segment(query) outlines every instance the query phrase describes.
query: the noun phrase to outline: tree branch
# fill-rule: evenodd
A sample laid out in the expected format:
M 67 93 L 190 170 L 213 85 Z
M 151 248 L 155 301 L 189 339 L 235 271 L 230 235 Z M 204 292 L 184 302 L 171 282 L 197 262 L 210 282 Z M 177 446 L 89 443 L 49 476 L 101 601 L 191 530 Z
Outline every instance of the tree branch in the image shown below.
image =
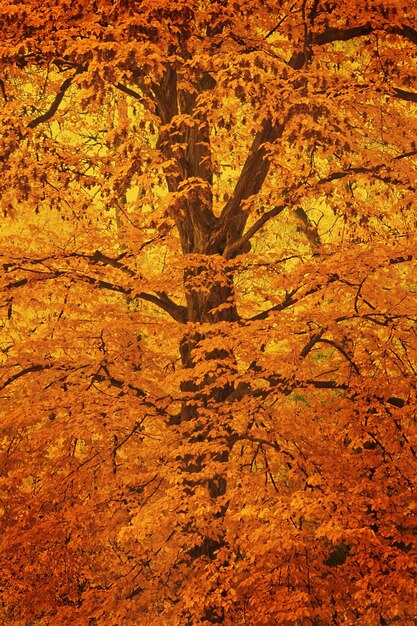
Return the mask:
M 370 34 L 377 30 L 381 30 L 380 28 L 376 28 L 369 23 L 359 26 L 345 29 L 333 28 L 328 29 L 321 33 L 313 35 L 311 43 L 314 45 L 325 45 L 337 41 L 347 41 L 358 37 L 362 37 Z M 404 37 L 413 43 L 417 45 L 417 31 L 413 28 L 403 23 L 401 26 L 397 26 L 387 27 L 386 32 Z
M 273 441 L 269 441 L 263 438 L 258 437 L 247 434 L 236 434 L 232 442 L 234 446 L 236 442 L 244 440 L 248 441 L 252 443 L 255 443 L 261 446 L 264 445 L 272 448 L 277 451 L 281 451 L 281 447 L 278 443 Z
M 5 102 L 8 102 L 8 98 L 6 90 L 4 81 L 1 78 L 0 81 L 0 88 L 3 98 Z
M 393 33 L 398 34 L 404 37 L 410 41 L 415 44 L 417 44 L 417 31 L 411 27 L 405 24 L 402 24 L 401 27 L 394 27 L 392 30 Z
M 319 389 L 333 389 L 346 390 L 350 387 L 345 383 L 339 383 L 334 380 L 318 380 L 316 379 L 298 380 L 294 378 L 286 378 L 279 374 L 265 375 L 261 368 L 256 367 L 257 379 L 261 378 L 269 383 L 270 387 L 266 389 L 253 388 L 248 382 L 243 383 L 239 383 L 237 387 L 229 395 L 226 400 L 227 402 L 240 401 L 243 397 L 248 396 L 264 399 L 270 394 L 273 389 L 279 388 L 280 392 L 288 396 L 296 389 L 311 387 Z
M 158 292 L 158 296 L 146 292 L 134 293 L 133 288 L 127 287 L 76 271 L 75 272 L 76 277 L 84 282 L 97 286 L 99 288 L 117 292 L 125 295 L 132 299 L 137 298 L 150 302 L 166 312 L 176 321 L 182 323 L 186 323 L 187 319 L 187 312 L 186 307 L 177 304 L 164 292 Z M 114 258 L 110 257 L 97 250 L 92 254 L 71 253 L 60 258 L 76 258 L 85 259 L 93 265 L 101 263 L 118 269 L 132 278 L 136 278 L 137 274 L 120 260 L 126 256 L 126 253 Z M 22 263 L 30 263 L 33 265 L 39 265 L 52 260 L 57 260 L 57 257 L 52 256 L 36 259 L 23 259 L 19 264 L 15 264 L 14 269 L 29 272 L 34 270 L 22 267 Z M 37 272 L 40 280 L 45 280 L 72 275 L 72 271 L 52 270 L 48 268 L 49 272 Z M 23 278 L 14 282 L 4 285 L 3 289 L 9 290 L 29 284 L 28 278 Z M 10 271 L 14 264 L 10 263 L 4 263 L 3 270 Z
M 350 364 L 358 375 L 360 375 L 360 372 L 358 367 L 356 364 L 342 346 L 338 345 L 337 343 L 332 340 L 324 338 L 325 337 L 320 337 L 317 342 L 318 343 L 324 343 L 329 345 L 333 347 L 341 353 L 344 357 Z
M 298 302 L 293 296 L 297 293 L 298 289 L 295 289 L 287 293 L 284 300 L 280 303 L 248 319 L 247 321 L 256 321 L 266 319 L 269 315 L 269 314 L 273 312 L 277 312 L 281 311 Z
M 402 89 L 398 88 L 394 88 L 394 93 L 395 97 L 396 97 L 403 100 L 415 103 L 417 103 L 417 93 L 413 92 L 406 91 Z
M 129 87 L 126 86 L 119 82 L 117 83 L 113 83 L 113 86 L 124 93 L 142 102 L 144 101 L 144 99 L 142 95 Z
M 313 45 L 325 45 L 337 41 L 347 41 L 359 37 L 365 36 L 370 34 L 374 31 L 374 27 L 370 24 L 366 24 L 361 26 L 344 29 L 335 28 L 329 29 L 321 33 L 313 35 L 311 43 Z
M 172 300 L 168 296 L 165 292 L 159 292 L 157 296 L 144 292 L 139 293 L 134 296 L 154 304 L 166 312 L 175 320 L 181 323 L 185 323 L 187 320 L 187 311 L 185 307 L 178 305 Z M 99 251 L 97 251 L 92 255 L 86 257 L 94 262 L 102 262 L 118 269 L 120 269 L 132 277 L 136 277 L 136 273 L 132 269 L 120 262 L 120 260 L 124 255 L 114 259 L 105 255 Z
M 328 281 L 324 284 L 321 284 L 311 288 L 304 293 L 300 298 L 294 298 L 294 295 L 298 292 L 300 288 L 294 289 L 287 293 L 287 294 L 282 302 L 244 321 L 254 321 L 266 319 L 270 313 L 277 312 L 281 311 L 293 305 L 298 303 L 301 299 L 319 291 L 319 290 L 332 283 L 339 279 L 339 275 L 333 274 L 328 277 Z
M 335 273 L 330 275 L 327 282 L 324 284 L 320 284 L 309 289 L 299 298 L 294 298 L 295 294 L 299 291 L 300 288 L 294 289 L 287 293 L 287 294 L 282 302 L 252 317 L 245 320 L 247 322 L 266 319 L 270 313 L 281 311 L 293 305 L 298 303 L 301 299 L 319 291 L 328 285 L 340 279 L 339 275 Z M 385 261 L 391 265 L 410 262 L 414 260 L 413 254 L 408 254 L 406 257 L 402 256 L 391 258 L 387 258 Z M 346 318 L 338 318 L 339 322 Z M 382 262 L 377 267 L 383 267 Z
M 275 26 L 265 35 L 263 39 L 266 40 L 274 34 L 293 11 L 294 7 L 296 6 L 297 2 L 294 2 L 287 13 L 283 16 Z
M 269 162 L 266 156 L 264 144 L 273 142 L 279 137 L 285 125 L 273 125 L 271 120 L 265 120 L 261 129 L 257 132 L 252 144 L 249 154 L 244 164 L 240 175 L 232 195 L 224 207 L 219 219 L 219 223 L 214 238 L 216 240 L 221 239 L 227 232 L 231 222 L 234 218 L 242 216 L 245 223 L 247 218 L 243 213 L 241 207 L 243 201 L 253 195 L 257 194 L 261 188 L 269 169 Z M 241 226 L 243 230 L 244 222 Z
M 230 244 L 227 245 L 224 251 L 223 255 L 225 259 L 230 259 L 234 254 L 240 250 L 242 246 L 252 238 L 269 220 L 278 215 L 286 208 L 286 205 L 279 205 L 264 213 L 240 238 Z
M 147 394 L 140 388 L 130 383 L 126 384 L 123 380 L 118 379 L 112 376 L 109 371 L 106 367 L 99 368 L 104 371 L 106 375 L 100 374 L 99 371 L 91 375 L 92 383 L 97 382 L 109 382 L 111 386 L 120 389 L 126 387 L 131 390 L 139 397 L 143 398 L 143 399 L 147 397 Z M 153 403 L 144 401 L 144 403 L 153 407 Z
M 174 320 L 183 324 L 187 323 L 187 310 L 185 306 L 178 305 L 171 300 L 167 297 L 162 299 L 152 294 L 141 292 L 134 296 L 144 300 L 150 302 L 154 304 L 169 314 Z
M 34 119 L 28 123 L 28 128 L 34 128 L 43 123 L 47 121 L 53 117 L 57 111 L 67 91 L 71 85 L 73 80 L 77 74 L 84 72 L 83 68 L 79 67 L 73 75 L 65 80 L 58 91 L 52 104 L 48 110 L 43 114 Z
M 360 166 L 351 168 L 330 174 L 324 178 L 318 180 L 317 184 L 324 184 L 338 180 L 354 174 L 370 174 L 376 179 L 389 184 L 397 184 L 403 181 L 393 177 L 388 174 L 380 174 L 379 172 L 384 169 L 387 170 L 387 166 L 385 162 L 371 167 Z M 392 158 L 395 160 L 399 160 L 408 156 L 413 156 L 417 153 L 414 150 L 404 155 L 399 155 Z M 412 187 L 413 191 L 416 188 Z
M 131 277 L 135 277 L 137 276 L 136 272 L 124 264 L 119 261 L 126 256 L 126 253 L 121 254 L 119 257 L 113 258 L 103 254 L 100 250 L 96 250 L 93 255 L 82 255 L 75 253 L 68 255 L 71 257 L 75 256 L 76 257 L 78 256 L 82 258 L 85 258 L 94 263 L 102 263 L 113 267 L 122 271 L 127 274 Z
M 294 298 L 294 295 L 298 292 L 300 288 L 293 289 L 292 291 L 288 292 L 283 301 L 280 303 L 244 321 L 254 321 L 266 319 L 270 313 L 274 312 L 278 312 L 283 310 L 293 305 L 298 303 L 301 299 L 306 297 L 312 294 L 317 292 L 332 283 L 340 279 L 339 274 L 331 274 L 328 278 L 326 283 L 317 285 L 313 287 L 308 290 L 299 298 Z
M 299 355 L 303 358 L 305 358 L 316 344 L 317 344 L 325 330 L 326 329 L 321 329 L 320 331 L 312 336 L 308 342 L 304 347 Z
M 274 124 L 268 119 L 263 122 L 262 127 L 257 133 L 252 144 L 249 154 L 245 162 L 231 198 L 226 204 L 219 218 L 218 225 L 212 238 L 213 243 L 218 242 L 226 238 L 229 231 L 236 235 L 225 249 L 224 255 L 227 259 L 251 238 L 252 234 L 241 235 L 246 222 L 247 216 L 241 207 L 244 200 L 259 192 L 267 175 L 270 164 L 265 151 L 265 143 L 272 143 L 281 135 L 285 126 L 286 120 L 281 124 Z M 345 29 L 329 29 L 312 37 L 311 44 L 324 45 L 336 41 L 345 41 L 372 33 L 374 28 L 370 23 L 361 26 Z M 295 70 L 303 68 L 305 61 L 305 54 L 301 51 L 292 55 L 288 63 Z M 404 27 L 399 34 L 411 36 L 407 31 L 408 27 Z M 230 227 L 235 220 L 236 226 L 233 233 Z
M 0 386 L 0 392 L 4 389 L 9 385 L 21 377 L 33 372 L 37 372 L 52 368 L 54 364 L 42 364 L 32 365 L 27 367 L 6 379 Z
M 132 300 L 138 298 L 150 302 L 166 312 L 176 321 L 183 323 L 187 322 L 186 308 L 176 304 L 167 297 L 167 299 L 162 299 L 152 294 L 144 292 L 136 293 L 135 294 L 133 288 L 126 288 L 107 281 L 86 275 L 76 274 L 79 278 L 84 279 L 87 283 L 97 285 L 100 289 L 104 289 L 118 292 L 127 296 Z
M 292 115 L 291 110 L 284 121 L 280 124 L 275 124 L 269 119 L 264 120 L 261 129 L 257 132 L 232 195 L 224 207 L 218 221 L 218 225 L 212 238 L 212 242 L 219 242 L 231 232 L 235 236 L 228 247 L 226 246 L 225 254 L 227 258 L 247 242 L 254 233 L 241 235 L 247 219 L 247 215 L 241 208 L 243 201 L 259 192 L 268 173 L 270 165 L 265 148 L 265 143 L 272 143 L 282 135 L 288 118 Z M 369 25 L 348 29 L 330 29 L 313 37 L 311 44 L 321 45 L 338 40 L 347 40 L 373 32 L 373 27 Z M 306 61 L 304 51 L 293 52 L 288 64 L 294 70 L 302 69 Z M 233 230 L 229 227 L 236 221 L 236 225 Z M 275 209 L 271 209 L 272 217 Z
M 76 277 L 87 283 L 92 285 L 96 285 L 99 289 L 103 289 L 113 291 L 129 296 L 132 294 L 133 288 L 126 288 L 120 285 L 113 283 L 94 277 L 88 275 L 75 272 Z M 71 275 L 71 272 L 68 272 L 68 275 Z

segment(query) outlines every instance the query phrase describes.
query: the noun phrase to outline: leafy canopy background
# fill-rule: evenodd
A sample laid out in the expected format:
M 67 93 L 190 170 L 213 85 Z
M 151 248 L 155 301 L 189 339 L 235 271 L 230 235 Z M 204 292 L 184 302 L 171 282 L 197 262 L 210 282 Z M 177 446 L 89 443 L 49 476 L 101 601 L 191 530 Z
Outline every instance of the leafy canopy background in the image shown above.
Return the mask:
M 12 2 L 2 3 L 0 185 L 2 211 L 0 381 L 2 499 L 0 520 L 2 621 L 6 624 L 183 624 L 217 623 L 239 625 L 416 624 L 416 284 L 415 135 L 417 15 L 411 2 L 236 1 L 232 2 Z

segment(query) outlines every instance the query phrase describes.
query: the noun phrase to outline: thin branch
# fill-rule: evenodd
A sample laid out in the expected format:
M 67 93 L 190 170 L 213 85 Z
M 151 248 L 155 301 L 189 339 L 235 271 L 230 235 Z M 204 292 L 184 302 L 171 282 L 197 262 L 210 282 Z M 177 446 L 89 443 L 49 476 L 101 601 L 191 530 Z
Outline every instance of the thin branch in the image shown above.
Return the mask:
M 237 442 L 242 440 L 246 440 L 252 443 L 255 443 L 262 446 L 263 445 L 270 447 L 279 452 L 281 449 L 280 445 L 276 442 L 272 442 L 265 439 L 249 435 L 250 434 L 240 434 L 235 437 L 233 441 L 233 445 Z
M 99 288 L 114 291 L 128 295 L 132 294 L 132 288 L 127 289 L 119 285 L 90 276 L 75 272 L 76 277 L 90 284 L 98 286 Z M 37 276 L 35 280 L 39 281 L 57 279 L 63 277 L 72 277 L 74 274 L 69 271 L 53 270 L 55 271 L 42 272 L 38 270 L 36 272 Z M 35 281 L 33 279 L 24 278 L 14 282 L 9 283 L 3 286 L 3 289 L 9 290 L 27 285 Z M 18 267 L 18 269 L 29 272 L 34 271 L 27 268 Z
M 242 235 L 239 239 L 230 244 L 226 246 L 223 255 L 225 259 L 231 259 L 234 254 L 247 242 L 271 219 L 279 215 L 286 207 L 286 205 L 281 205 L 273 208 L 266 212 L 249 228 L 247 232 Z
M 186 323 L 187 319 L 186 309 L 184 306 L 178 305 L 168 298 L 162 300 L 155 295 L 144 292 L 136 293 L 132 296 L 133 289 L 129 288 L 84 274 L 76 273 L 76 277 L 86 283 L 97 286 L 98 288 L 120 293 L 132 298 L 138 298 L 150 302 L 166 312 L 176 321 L 182 323 Z M 71 272 L 56 272 L 39 276 L 39 280 L 45 280 L 57 278 L 64 276 L 72 276 Z M 3 288 L 8 290 L 20 287 L 29 284 L 29 279 L 25 278 L 18 281 L 7 284 Z
M 125 288 L 119 285 L 89 276 L 76 274 L 77 276 L 83 279 L 88 283 L 97 285 L 101 289 L 105 289 L 118 292 L 130 297 L 131 299 L 138 298 L 150 302 L 166 312 L 176 321 L 183 323 L 187 322 L 186 308 L 176 304 L 172 301 L 163 300 L 152 294 L 144 292 L 136 293 L 131 294 L 134 290 L 131 288 Z
M 389 259 L 389 263 L 392 264 L 398 264 L 412 261 L 414 257 L 412 256 L 414 255 L 410 254 L 406 257 L 400 256 L 401 257 L 391 258 Z
M 328 281 L 324 284 L 321 284 L 311 288 L 307 291 L 299 298 L 292 297 L 299 291 L 299 288 L 293 290 L 287 293 L 287 294 L 282 302 L 244 321 L 255 321 L 265 319 L 269 316 L 270 313 L 277 312 L 281 311 L 299 302 L 301 299 L 319 291 L 328 285 L 336 281 L 340 278 L 338 274 L 333 274 L 328 277 Z
M 54 364 L 38 364 L 27 367 L 6 379 L 0 386 L 0 392 L 12 383 L 22 377 L 30 373 L 37 372 L 52 368 Z
M 297 293 L 298 289 L 294 289 L 286 294 L 284 300 L 280 303 L 248 319 L 247 321 L 256 321 L 266 319 L 270 313 L 277 312 L 281 311 L 298 302 L 293 296 Z
M 159 292 L 157 296 L 144 292 L 140 292 L 134 296 L 154 304 L 166 312 L 175 320 L 181 323 L 185 323 L 187 320 L 187 311 L 185 307 L 177 304 L 172 300 L 168 296 L 165 292 Z M 79 256 L 86 258 L 94 263 L 99 262 L 106 264 L 121 270 L 132 277 L 136 277 L 137 275 L 132 269 L 120 262 L 120 259 L 124 257 L 125 253 L 115 259 L 103 254 L 99 251 L 95 251 L 94 255 L 83 255 L 73 254 L 68 256 Z M 131 293 L 132 289 L 128 291 Z
M 338 383 L 333 380 L 326 380 L 322 381 L 313 379 L 309 379 L 305 381 L 301 381 L 294 387 L 306 388 L 304 387 L 311 386 L 320 389 L 333 389 L 346 390 L 349 388 L 347 384 L 343 383 Z
M 95 285 L 99 288 L 117 292 L 129 296 L 132 294 L 132 288 L 126 288 L 120 285 L 113 283 L 97 278 L 84 274 L 79 273 L 75 272 L 76 277 L 89 284 Z M 69 271 L 67 274 L 72 275 Z
M 65 479 L 67 479 L 72 475 L 79 470 L 84 466 L 89 463 L 93 460 L 98 456 L 102 455 L 102 451 L 98 450 L 98 451 L 94 452 L 91 456 L 82 462 L 74 469 L 69 472 L 70 473 L 65 476 Z
M 143 400 L 147 398 L 147 394 L 140 388 L 130 383 L 126 383 L 122 380 L 116 378 L 112 376 L 106 366 L 102 365 L 99 371 L 101 370 L 105 372 L 106 376 L 97 372 L 92 375 L 92 383 L 97 382 L 99 383 L 104 382 L 109 382 L 111 386 L 121 390 L 125 387 L 133 391 L 137 396 L 142 398 L 145 405 L 151 406 L 155 408 L 152 402 Z
M 127 274 L 132 277 L 136 277 L 137 275 L 133 270 L 124 264 L 120 262 L 122 258 L 126 258 L 126 253 L 123 253 L 117 257 L 113 258 L 103 254 L 100 250 L 96 250 L 93 255 L 81 255 L 74 253 L 69 255 L 70 257 L 75 256 L 80 256 L 86 258 L 94 263 L 102 263 L 113 267 L 121 270 Z
M 324 343 L 330 345 L 340 352 L 344 357 L 350 364 L 358 375 L 360 375 L 360 372 L 358 367 L 356 364 L 342 346 L 338 345 L 337 343 L 332 340 L 322 337 L 320 338 L 319 338 L 317 343 Z
M 271 29 L 264 37 L 264 40 L 266 40 L 274 34 L 288 17 L 293 11 L 294 7 L 296 6 L 297 2 L 294 2 L 287 13 L 286 13 L 276 25 L 276 26 Z
M 168 298 L 169 297 L 162 299 L 152 294 L 141 292 L 134 296 L 144 300 L 150 302 L 154 304 L 169 314 L 174 320 L 183 324 L 187 322 L 187 310 L 185 306 L 178 305 Z
M 113 83 L 113 86 L 124 93 L 144 103 L 144 99 L 142 95 L 129 87 L 126 86 L 119 82 L 117 83 Z
M 43 114 L 34 119 L 28 123 L 28 128 L 34 128 L 43 123 L 47 121 L 53 117 L 57 111 L 67 91 L 71 85 L 76 75 L 84 71 L 80 66 L 73 75 L 65 80 L 58 91 L 52 104 L 48 110 Z
M 99 288 L 112 291 L 123 294 L 131 298 L 138 298 L 150 302 L 166 312 L 176 321 L 182 323 L 186 323 L 187 319 L 187 312 L 186 307 L 177 304 L 164 292 L 160 292 L 156 295 L 144 292 L 134 293 L 133 288 L 127 287 L 79 272 L 75 271 L 76 278 Z M 96 251 L 92 254 L 71 253 L 59 258 L 76 258 L 85 259 L 93 264 L 105 264 L 120 270 L 132 278 L 136 278 L 137 274 L 133 270 L 123 263 L 121 263 L 121 259 L 125 257 L 126 253 L 114 258 L 108 256 L 99 251 Z M 73 275 L 72 271 L 50 270 L 47 272 L 41 272 L 37 269 L 38 280 L 46 280 Z M 48 261 L 55 261 L 59 259 L 53 256 L 30 260 L 24 258 L 20 263 L 30 263 L 33 265 L 43 265 Z M 28 278 L 23 278 L 14 282 L 4 285 L 3 289 L 9 290 L 24 286 L 30 283 Z M 29 268 L 22 267 L 21 264 L 5 263 L 3 269 L 10 272 L 11 269 L 29 272 L 34 271 Z
M 110 454 L 112 456 L 133 436 L 139 431 L 146 417 L 144 417 L 139 421 L 137 421 L 129 433 L 119 442 L 114 446 Z
M 298 298 L 294 298 L 295 294 L 299 291 L 300 288 L 294 289 L 287 293 L 283 301 L 280 303 L 252 317 L 245 320 L 246 322 L 266 319 L 270 313 L 281 311 L 299 302 L 303 298 L 317 292 L 333 282 L 340 280 L 340 276 L 336 273 L 330 275 L 327 282 L 311 288 Z M 407 257 L 401 256 L 387 259 L 386 261 L 391 265 L 410 262 L 414 260 L 413 254 L 409 254 Z M 347 318 L 338 318 L 337 322 Z M 378 267 L 383 267 L 383 265 L 379 263 Z
M 4 285 L 3 289 L 8 290 L 9 290 L 23 286 L 27 284 L 28 284 L 29 280 L 28 278 L 23 278 L 25 279 L 21 279 L 15 282 L 7 283 L 9 284 Z
M 79 258 L 84 259 L 95 264 L 100 263 L 114 267 L 123 271 L 132 277 L 136 277 L 137 275 L 132 269 L 120 262 L 124 257 L 125 259 L 127 253 L 125 252 L 114 258 L 107 256 L 97 249 L 93 254 L 89 254 L 74 252 L 67 254 L 46 256 L 32 259 L 30 258 L 22 258 L 17 262 L 11 262 L 3 264 L 3 269 L 7 271 L 19 269 L 22 270 L 31 271 L 27 268 L 22 267 L 23 264 L 28 263 L 32 265 L 46 265 L 47 262 L 52 261 L 57 261 L 61 259 Z
M 413 150 L 405 153 L 403 153 L 394 157 L 394 160 L 399 160 L 413 156 L 416 156 L 417 154 L 417 150 Z
M 278 390 L 284 395 L 288 396 L 297 389 L 304 389 L 310 387 L 318 389 L 329 389 L 346 390 L 350 387 L 345 383 L 339 383 L 334 380 L 317 380 L 317 378 L 304 380 L 298 380 L 294 378 L 286 378 L 279 374 L 263 375 L 261 368 L 257 373 L 257 379 L 261 378 L 269 383 L 269 388 L 265 389 L 253 388 L 249 383 L 239 384 L 237 389 L 227 398 L 227 402 L 239 401 L 244 397 L 248 395 L 255 398 L 265 399 L 271 394 L 272 390 Z M 320 377 L 331 372 L 323 372 Z
M 320 185 L 342 179 L 353 174 L 369 174 L 378 180 L 380 180 L 386 183 L 397 184 L 403 181 L 394 178 L 388 174 L 378 174 L 380 170 L 386 169 L 386 163 L 382 163 L 371 167 L 360 166 L 351 168 L 330 174 L 324 178 L 318 180 L 316 183 Z M 398 155 L 395 159 L 398 160 L 406 157 Z M 413 156 L 414 152 L 410 152 L 407 156 Z M 414 188 L 409 187 L 414 190 Z

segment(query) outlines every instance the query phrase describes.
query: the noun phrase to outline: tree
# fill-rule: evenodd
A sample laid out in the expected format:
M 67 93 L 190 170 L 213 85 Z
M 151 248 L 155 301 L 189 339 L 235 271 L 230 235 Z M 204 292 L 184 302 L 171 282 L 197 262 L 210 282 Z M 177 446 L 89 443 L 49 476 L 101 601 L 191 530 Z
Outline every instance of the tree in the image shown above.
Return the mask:
M 417 619 L 415 470 L 416 466 L 416 213 L 415 209 L 416 129 L 417 10 L 397 2 L 246 1 L 30 2 L 2 3 L 2 168 L 1 391 L 2 436 L 1 583 L 4 624 L 184 624 L 217 623 L 239 625 L 415 624 Z

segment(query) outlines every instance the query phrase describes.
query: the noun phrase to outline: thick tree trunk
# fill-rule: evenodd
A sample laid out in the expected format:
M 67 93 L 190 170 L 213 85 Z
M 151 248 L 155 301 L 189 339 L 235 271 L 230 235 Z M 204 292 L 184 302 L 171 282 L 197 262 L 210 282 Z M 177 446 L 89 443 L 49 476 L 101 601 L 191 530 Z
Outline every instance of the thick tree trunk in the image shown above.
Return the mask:
M 217 371 L 220 379 L 226 369 L 235 370 L 234 356 L 220 345 L 203 356 L 209 366 L 207 375 L 197 381 L 192 374 L 198 362 L 193 352 L 204 338 L 210 338 L 211 332 L 206 330 L 205 334 L 193 332 L 185 334 L 181 342 L 180 351 L 183 366 L 190 374 L 189 379 L 182 384 L 181 389 L 185 396 L 191 400 L 184 399 L 181 414 L 181 422 L 190 424 L 188 439 L 191 449 L 194 443 L 207 443 L 210 449 L 210 443 L 217 434 L 216 418 L 220 412 L 220 408 L 233 391 L 233 386 L 230 382 L 217 384 Z M 214 284 L 208 292 L 188 291 L 187 296 L 189 321 L 204 323 L 207 330 L 207 324 L 219 322 L 235 322 L 238 316 L 234 302 L 234 293 L 232 280 L 229 276 L 226 283 Z M 211 463 L 226 465 L 229 459 L 229 451 L 227 447 L 220 452 L 211 452 L 197 456 L 190 453 L 183 459 L 184 481 L 190 495 L 202 484 L 201 473 Z M 187 552 L 192 561 L 203 557 L 215 560 L 217 551 L 225 545 L 224 535 L 215 538 L 200 535 L 199 541 Z M 207 499 L 212 502 L 226 494 L 227 489 L 226 472 L 216 470 L 209 478 L 205 478 L 203 483 L 207 489 Z M 219 607 L 206 606 L 203 620 L 210 624 L 220 624 L 224 622 L 223 610 Z M 227 508 L 223 502 L 213 515 L 213 521 L 217 522 L 223 518 Z M 219 306 L 226 303 L 228 307 L 217 310 Z M 200 412 L 204 412 L 204 420 L 200 419 Z M 194 519 L 194 512 L 190 510 L 190 518 Z M 213 361 L 216 367 L 209 367 Z M 213 337 L 216 330 L 213 326 Z M 207 415 L 214 417 L 208 419 Z
M 206 376 L 195 373 L 201 357 L 194 352 L 203 340 L 216 336 L 215 324 L 219 322 L 235 323 L 238 319 L 234 295 L 233 275 L 227 273 L 216 255 L 222 255 L 228 242 L 239 238 L 242 234 L 245 222 L 244 215 L 228 217 L 222 221 L 214 215 L 212 194 L 213 174 L 210 147 L 210 130 L 208 122 L 195 113 L 196 95 L 178 90 L 178 76 L 171 69 L 154 89 L 160 118 L 166 129 L 159 136 L 158 147 L 166 160 L 175 164 L 167 174 L 168 190 L 176 194 L 177 204 L 173 209 L 184 255 L 191 255 L 189 267 L 184 271 L 184 290 L 187 307 L 187 320 L 193 327 L 191 331 L 186 331 L 180 345 L 182 366 L 188 375 L 181 385 L 183 397 L 181 413 L 176 423 L 183 428 L 180 435 L 187 438 L 189 449 L 181 460 L 184 491 L 191 497 L 203 484 L 207 490 L 207 498 L 213 509 L 213 521 L 219 522 L 224 516 L 228 505 L 216 506 L 215 501 L 225 496 L 227 491 L 226 472 L 216 469 L 208 479 L 206 469 L 212 463 L 226 467 L 229 457 L 227 444 L 218 452 L 213 452 L 212 442 L 219 432 L 216 420 L 222 406 L 233 391 L 231 380 L 235 371 L 234 356 L 220 344 L 204 354 L 204 362 L 208 364 Z M 216 559 L 216 552 L 226 544 L 222 531 L 216 539 L 198 532 L 195 510 L 190 510 L 189 520 L 184 527 L 185 532 L 198 538 L 185 557 L 195 563 L 201 557 Z M 205 609 L 204 621 L 214 624 L 224 623 L 222 608 L 207 605 Z M 213 87 L 214 80 L 207 74 L 198 86 L 198 91 L 202 92 Z M 194 445 L 207 443 L 207 453 L 193 452 Z M 195 329 L 198 324 L 205 325 L 201 333 Z M 180 120 L 183 115 L 188 116 L 185 124 Z M 223 377 L 225 370 L 230 370 L 230 376 Z

